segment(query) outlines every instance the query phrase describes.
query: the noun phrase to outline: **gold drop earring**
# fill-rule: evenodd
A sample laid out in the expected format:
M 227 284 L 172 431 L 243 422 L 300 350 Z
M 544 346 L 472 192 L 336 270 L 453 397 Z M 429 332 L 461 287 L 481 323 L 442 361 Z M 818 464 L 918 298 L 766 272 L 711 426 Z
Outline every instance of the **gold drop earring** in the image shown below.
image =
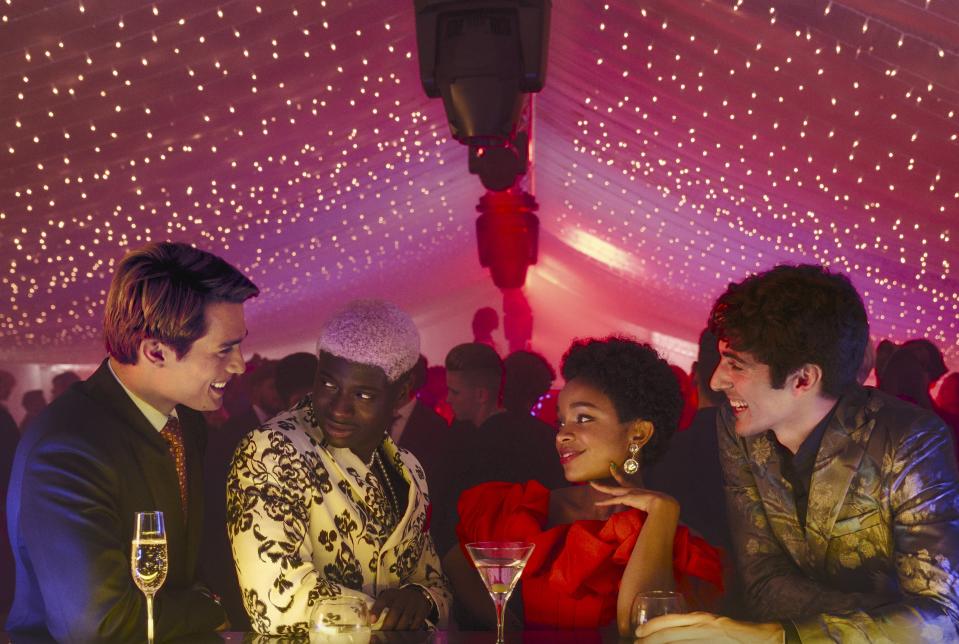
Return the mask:
M 623 465 L 623 469 L 626 474 L 632 475 L 639 471 L 640 467 L 639 461 L 636 459 L 640 449 L 639 445 L 634 442 L 629 445 L 628 450 L 630 455 Z

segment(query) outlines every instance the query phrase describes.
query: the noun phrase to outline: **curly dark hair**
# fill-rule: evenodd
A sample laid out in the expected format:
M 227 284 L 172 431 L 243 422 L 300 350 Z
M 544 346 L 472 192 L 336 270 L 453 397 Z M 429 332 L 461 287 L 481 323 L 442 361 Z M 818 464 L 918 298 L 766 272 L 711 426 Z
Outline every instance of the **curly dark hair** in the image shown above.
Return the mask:
M 781 265 L 749 277 L 739 283 L 732 283 L 716 301 L 710 314 L 709 330 L 735 350 L 749 353 L 770 368 L 771 386 L 780 390 L 789 375 L 805 364 L 816 364 L 823 370 L 822 392 L 831 397 L 838 397 L 855 381 L 869 337 L 868 319 L 861 297 L 845 275 L 831 272 L 820 265 Z
M 653 435 L 642 449 L 641 458 L 644 465 L 655 463 L 667 449 L 670 438 L 677 428 L 684 403 L 677 379 L 667 362 L 650 346 L 625 337 L 612 336 L 602 339 L 576 339 L 562 358 L 561 373 L 567 382 L 577 378 L 585 381 L 605 394 L 613 404 L 620 422 L 643 420 L 651 422 L 654 428 Z

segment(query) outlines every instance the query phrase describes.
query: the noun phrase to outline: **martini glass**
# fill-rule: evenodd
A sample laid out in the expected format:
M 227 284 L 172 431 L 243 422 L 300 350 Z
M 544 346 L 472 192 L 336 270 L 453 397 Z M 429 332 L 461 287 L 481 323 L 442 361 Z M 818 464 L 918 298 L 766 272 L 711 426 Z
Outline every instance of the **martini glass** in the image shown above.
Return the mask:
M 491 596 L 496 609 L 497 627 L 497 644 L 504 643 L 504 608 L 534 548 L 534 544 L 526 542 L 473 542 L 465 545 L 483 582 Z

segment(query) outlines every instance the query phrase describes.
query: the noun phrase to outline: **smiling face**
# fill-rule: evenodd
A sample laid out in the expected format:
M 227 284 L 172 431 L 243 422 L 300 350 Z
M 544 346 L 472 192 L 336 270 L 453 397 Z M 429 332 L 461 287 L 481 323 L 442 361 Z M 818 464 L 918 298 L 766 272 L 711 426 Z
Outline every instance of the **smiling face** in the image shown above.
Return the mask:
M 720 340 L 719 349 L 722 358 L 710 381 L 710 387 L 714 390 L 725 394 L 735 416 L 735 430 L 738 436 L 752 436 L 771 429 L 779 435 L 796 415 L 796 397 L 790 393 L 791 377 L 787 379 L 786 386 L 780 390 L 772 387 L 769 366 L 759 361 L 749 353 L 732 350 L 727 342 Z
M 163 357 L 163 367 L 151 377 L 154 400 L 149 402 L 165 413 L 178 403 L 199 411 L 213 411 L 222 407 L 224 390 L 230 378 L 245 372 L 245 363 L 239 346 L 247 333 L 242 304 L 223 302 L 207 304 L 205 311 L 206 333 L 194 342 L 187 353 L 181 358 L 177 358 L 172 348 L 159 344 Z
M 610 462 L 620 467 L 628 456 L 629 441 L 638 439 L 641 444 L 649 439 L 638 436 L 637 422 L 621 423 L 610 398 L 586 381 L 577 378 L 568 382 L 560 393 L 558 401 L 558 429 L 556 445 L 566 479 L 572 482 L 583 482 L 610 478 Z
M 334 447 L 348 448 L 365 461 L 369 460 L 374 450 L 382 441 L 392 423 L 398 408 L 405 402 L 408 384 L 403 377 L 396 383 L 389 383 L 384 371 L 378 367 L 355 363 L 321 351 L 313 392 L 313 403 L 317 421 L 327 441 Z

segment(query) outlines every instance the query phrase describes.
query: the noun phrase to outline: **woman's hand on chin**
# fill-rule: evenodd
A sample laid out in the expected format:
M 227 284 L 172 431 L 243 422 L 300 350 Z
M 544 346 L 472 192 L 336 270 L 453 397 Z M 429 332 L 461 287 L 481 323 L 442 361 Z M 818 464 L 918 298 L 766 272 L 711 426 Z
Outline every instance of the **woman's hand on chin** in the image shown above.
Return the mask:
M 595 506 L 606 506 L 623 505 L 644 511 L 648 514 L 665 515 L 674 515 L 677 521 L 680 510 L 679 503 L 671 496 L 655 491 L 636 486 L 629 482 L 624 475 L 615 464 L 611 462 L 610 467 L 611 476 L 619 485 L 608 485 L 593 481 L 589 484 L 599 492 L 608 495 L 608 498 L 595 502 Z

